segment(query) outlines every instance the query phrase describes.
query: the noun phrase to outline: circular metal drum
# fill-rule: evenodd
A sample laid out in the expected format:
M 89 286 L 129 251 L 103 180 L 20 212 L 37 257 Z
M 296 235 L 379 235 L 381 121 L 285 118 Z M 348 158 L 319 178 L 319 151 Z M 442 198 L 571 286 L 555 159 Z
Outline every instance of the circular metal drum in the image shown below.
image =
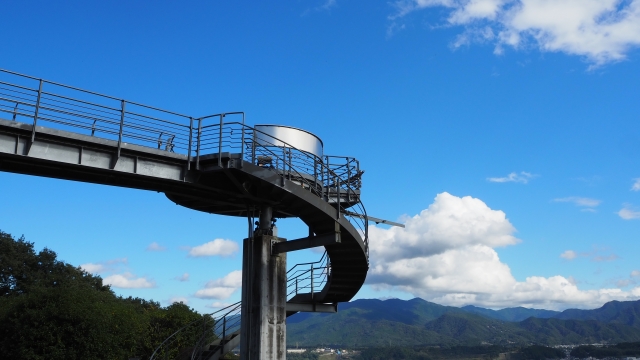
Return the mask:
M 255 143 L 262 146 L 272 146 L 277 147 L 292 148 L 312 154 L 321 159 L 323 155 L 323 144 L 321 139 L 315 135 L 307 131 L 297 128 L 279 125 L 255 125 Z

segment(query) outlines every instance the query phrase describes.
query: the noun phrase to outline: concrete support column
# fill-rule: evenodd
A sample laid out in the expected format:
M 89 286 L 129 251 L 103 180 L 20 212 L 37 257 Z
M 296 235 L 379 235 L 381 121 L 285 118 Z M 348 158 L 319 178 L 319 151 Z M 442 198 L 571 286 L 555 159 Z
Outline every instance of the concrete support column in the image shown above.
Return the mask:
M 278 237 L 257 234 L 253 239 L 245 239 L 243 245 L 242 311 L 240 356 L 242 360 L 286 360 L 286 253 L 271 256 L 271 242 L 287 241 Z

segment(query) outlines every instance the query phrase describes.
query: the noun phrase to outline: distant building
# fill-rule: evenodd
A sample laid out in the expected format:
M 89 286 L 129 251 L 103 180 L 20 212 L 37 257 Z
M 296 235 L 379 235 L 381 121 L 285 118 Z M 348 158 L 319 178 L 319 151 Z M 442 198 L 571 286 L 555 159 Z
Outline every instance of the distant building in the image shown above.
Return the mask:
M 305 349 L 287 349 L 287 353 L 303 353 L 307 350 Z

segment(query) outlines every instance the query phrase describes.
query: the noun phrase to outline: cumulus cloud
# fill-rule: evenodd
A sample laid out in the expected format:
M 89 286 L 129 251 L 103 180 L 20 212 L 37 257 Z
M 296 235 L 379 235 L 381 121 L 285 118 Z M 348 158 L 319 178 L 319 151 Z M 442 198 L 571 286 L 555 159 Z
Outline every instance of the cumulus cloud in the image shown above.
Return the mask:
M 370 231 L 371 266 L 367 282 L 375 289 L 394 288 L 434 302 L 457 306 L 471 304 L 489 307 L 506 307 L 521 306 L 560 309 L 571 307 L 597 307 L 610 300 L 630 300 L 640 298 L 640 287 L 626 292 L 619 289 L 580 290 L 574 279 L 561 276 L 544 277 L 531 276 L 522 281 L 516 281 L 508 265 L 502 262 L 494 248 L 516 244 L 520 241 L 514 236 L 515 228 L 501 211 L 492 209 L 479 199 L 468 197 L 456 197 L 445 192 L 436 196 L 434 203 L 419 214 L 406 220 L 406 229 L 398 228 L 383 229 L 371 226 Z
M 116 274 L 108 276 L 103 279 L 103 284 L 118 288 L 134 289 L 147 288 L 151 288 L 155 287 L 155 282 L 144 277 L 137 277 L 130 273 L 127 272 L 122 274 Z
M 219 309 L 227 307 L 234 304 L 233 303 L 223 302 L 221 302 L 217 301 L 210 304 L 204 306 L 211 308 L 218 309 Z
M 434 255 L 456 248 L 469 245 L 485 244 L 492 247 L 500 247 L 516 244 L 519 240 L 512 235 L 516 230 L 507 219 L 505 213 L 501 211 L 491 210 L 483 201 L 468 196 L 460 198 L 445 192 L 437 195 L 433 204 L 419 214 L 406 220 L 405 228 L 395 227 L 388 229 L 373 227 L 369 228 L 369 236 L 377 241 L 370 243 L 371 253 L 387 261 Z
M 581 211 L 588 212 L 596 212 L 595 208 L 602 202 L 600 200 L 582 197 L 566 197 L 564 198 L 557 198 L 552 201 L 557 202 L 567 202 L 572 203 L 577 206 L 581 208 Z
M 165 251 L 166 249 L 166 247 L 160 245 L 156 242 L 152 242 L 146 249 L 148 251 Z
M 623 219 L 626 220 L 640 219 L 640 211 L 634 210 L 630 204 L 625 204 L 623 208 L 616 213 Z
M 237 243 L 231 240 L 219 239 L 214 240 L 206 243 L 189 249 L 189 256 L 192 257 L 217 256 L 229 256 L 235 253 L 240 249 Z
M 494 43 L 494 53 L 501 54 L 506 46 L 515 49 L 534 47 L 543 52 L 558 52 L 585 57 L 594 67 L 625 59 L 630 50 L 640 45 L 640 0 L 399 0 L 394 3 L 396 10 L 390 17 L 391 23 L 390 27 L 397 28 L 401 18 L 417 10 L 434 7 L 443 7 L 449 10 L 445 21 L 450 26 L 460 26 L 465 27 L 460 37 L 469 39 L 471 33 L 482 32 L 489 35 L 483 39 Z M 470 42 L 457 39 L 453 46 L 461 46 Z
M 505 177 L 493 177 L 487 178 L 487 181 L 492 182 L 500 183 L 513 182 L 526 184 L 533 178 L 538 176 L 527 172 L 521 171 L 523 172 L 517 173 L 513 172 L 509 174 Z
M 197 291 L 194 296 L 200 298 L 222 300 L 229 298 L 232 294 L 242 286 L 242 270 L 237 270 L 231 272 L 223 277 L 215 280 L 209 281 L 205 286 L 205 288 Z
M 568 260 L 572 260 L 576 258 L 578 255 L 575 251 L 571 250 L 567 250 L 560 255 L 560 257 Z
M 115 271 L 120 265 L 126 265 L 128 262 L 127 258 L 119 258 L 97 263 L 89 263 L 81 264 L 80 266 L 83 270 L 94 274 L 98 274 Z

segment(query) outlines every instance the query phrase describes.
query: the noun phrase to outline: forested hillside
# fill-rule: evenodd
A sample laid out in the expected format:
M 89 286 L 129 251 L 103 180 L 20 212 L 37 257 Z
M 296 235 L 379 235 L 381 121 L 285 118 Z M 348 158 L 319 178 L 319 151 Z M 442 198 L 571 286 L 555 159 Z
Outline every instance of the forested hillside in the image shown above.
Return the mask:
M 58 260 L 55 252 L 46 248 L 36 254 L 33 244 L 22 238 L 16 239 L 9 234 L 0 231 L 0 354 L 7 359 L 45 359 L 49 360 L 100 359 L 126 359 L 133 357 L 149 358 L 154 349 L 169 335 L 184 325 L 203 317 L 184 304 L 175 304 L 162 308 L 159 303 L 138 298 L 124 298 L 116 296 L 110 288 L 102 284 L 102 279 L 71 265 Z M 178 347 L 187 347 L 194 342 L 195 333 L 186 333 L 177 340 Z
M 609 314 L 608 321 L 528 317 L 524 320 L 516 322 L 495 319 L 495 313 L 480 311 L 469 312 L 464 309 L 439 305 L 416 298 L 408 301 L 395 299 L 382 301 L 373 299 L 363 299 L 340 305 L 338 314 L 295 314 L 287 320 L 288 328 L 287 340 L 289 344 L 297 344 L 301 346 L 330 345 L 339 345 L 353 347 L 442 345 L 449 346 L 472 345 L 487 343 L 501 345 L 516 344 L 520 345 L 531 344 L 553 345 L 564 344 L 609 343 L 640 341 L 640 328 L 635 327 L 634 317 L 627 310 L 636 304 L 632 302 L 621 308 L 622 315 Z M 520 316 L 529 312 L 527 310 L 502 312 L 503 316 Z M 544 315 L 559 315 L 558 313 L 533 310 Z M 587 310 L 584 314 L 590 314 Z M 625 321 L 619 321 L 622 317 Z

